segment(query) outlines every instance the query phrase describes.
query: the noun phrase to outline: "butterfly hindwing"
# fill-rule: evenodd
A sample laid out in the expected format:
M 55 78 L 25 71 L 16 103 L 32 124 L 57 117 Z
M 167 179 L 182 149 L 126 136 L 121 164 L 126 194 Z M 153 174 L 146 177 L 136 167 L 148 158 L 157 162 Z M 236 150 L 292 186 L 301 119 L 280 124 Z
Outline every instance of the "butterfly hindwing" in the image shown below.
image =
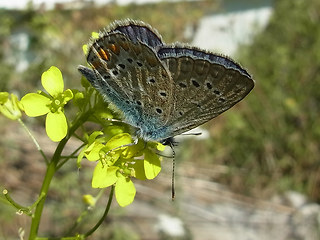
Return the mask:
M 172 113 L 172 117 L 168 123 L 173 129 L 172 135 L 174 136 L 196 127 L 206 122 L 227 110 L 246 96 L 254 86 L 254 82 L 248 73 L 237 64 L 228 58 L 204 52 L 194 48 L 182 47 L 164 47 L 157 52 L 159 57 L 168 67 L 174 82 L 174 94 L 175 108 Z

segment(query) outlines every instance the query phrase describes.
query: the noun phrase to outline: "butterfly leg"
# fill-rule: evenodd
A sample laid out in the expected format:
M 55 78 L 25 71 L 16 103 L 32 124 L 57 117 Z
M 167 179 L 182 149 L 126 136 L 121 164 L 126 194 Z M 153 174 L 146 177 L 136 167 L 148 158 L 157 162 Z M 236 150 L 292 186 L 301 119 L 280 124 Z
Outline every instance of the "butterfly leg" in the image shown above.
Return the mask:
M 112 149 L 107 152 L 106 155 L 107 155 L 111 152 L 115 150 L 119 149 L 123 147 L 127 147 L 135 145 L 138 143 L 138 138 L 135 138 L 133 143 L 125 144 Z

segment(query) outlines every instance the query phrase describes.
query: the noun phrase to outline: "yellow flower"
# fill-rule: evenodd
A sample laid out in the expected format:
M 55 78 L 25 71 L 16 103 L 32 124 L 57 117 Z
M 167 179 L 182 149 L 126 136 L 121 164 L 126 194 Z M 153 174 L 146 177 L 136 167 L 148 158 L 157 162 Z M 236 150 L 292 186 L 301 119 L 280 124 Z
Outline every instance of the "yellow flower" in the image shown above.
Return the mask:
M 0 112 L 5 116 L 10 119 L 15 120 L 19 119 L 21 116 L 21 112 L 20 110 L 24 107 L 22 107 L 17 98 L 18 97 L 13 94 L 9 95 L 9 93 L 7 92 L 0 92 Z M 11 96 L 11 98 L 8 97 Z
M 39 116 L 47 114 L 46 121 L 46 130 L 47 134 L 52 141 L 59 141 L 65 137 L 67 133 L 68 129 L 67 121 L 64 112 L 64 106 L 67 102 L 73 98 L 73 94 L 70 89 L 64 90 L 64 84 L 61 72 L 57 67 L 53 66 L 50 69 L 43 73 L 41 78 L 41 82 L 44 88 L 49 94 L 41 91 L 37 93 L 30 93 L 25 95 L 21 100 L 25 112 L 28 116 L 33 117 Z

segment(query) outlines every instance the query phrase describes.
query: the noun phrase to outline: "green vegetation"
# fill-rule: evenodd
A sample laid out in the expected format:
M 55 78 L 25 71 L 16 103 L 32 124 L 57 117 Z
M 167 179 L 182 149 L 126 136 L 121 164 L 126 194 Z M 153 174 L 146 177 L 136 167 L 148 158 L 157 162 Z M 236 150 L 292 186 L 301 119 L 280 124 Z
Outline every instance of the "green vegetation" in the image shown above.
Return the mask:
M 247 167 L 257 173 L 256 182 L 260 185 L 274 186 L 281 190 L 293 189 L 306 193 L 312 200 L 320 202 L 320 113 L 320 30 L 319 26 L 320 18 L 320 2 L 315 0 L 299 1 L 283 1 L 277 1 L 274 15 L 266 31 L 258 37 L 243 58 L 244 62 L 252 72 L 257 82 L 255 93 L 250 96 L 247 103 L 250 110 L 247 110 L 246 119 L 245 136 L 237 136 L 239 143 L 246 144 L 243 148 L 246 154 L 235 151 L 235 156 L 242 154 L 243 159 L 251 159 L 243 167 Z
M 295 190 L 306 194 L 311 200 L 320 202 L 320 113 L 320 30 L 319 26 L 320 18 L 320 2 L 316 0 L 302 0 L 294 1 L 278 0 L 275 6 L 275 11 L 270 23 L 263 33 L 257 36 L 252 45 L 243 48 L 240 54 L 240 62 L 249 70 L 256 82 L 256 86 L 243 103 L 239 104 L 240 110 L 233 109 L 222 115 L 223 123 L 219 118 L 213 122 L 212 132 L 214 137 L 207 141 L 207 145 L 202 148 L 203 152 L 208 151 L 205 160 L 229 166 L 229 173 L 214 180 L 228 184 L 236 191 L 242 193 L 246 192 L 257 197 L 269 197 L 276 193 L 289 190 Z M 202 157 L 196 157 L 201 162 Z
M 97 31 L 101 30 L 115 20 L 129 18 L 142 20 L 148 23 L 154 27 L 165 37 L 165 41 L 169 42 L 178 41 L 187 41 L 182 36 L 186 24 L 194 25 L 198 22 L 199 18 L 208 12 L 211 12 L 218 7 L 210 1 L 197 2 L 173 3 L 163 2 L 156 4 L 137 5 L 133 4 L 126 6 L 109 5 L 96 8 L 93 4 L 84 9 L 74 10 L 68 10 L 58 9 L 50 11 L 33 10 L 32 8 L 22 11 L 8 11 L 0 10 L 0 90 L 18 90 L 26 92 L 33 90 L 36 84 L 39 84 L 39 79 L 42 73 L 52 65 L 56 65 L 63 73 L 67 79 L 74 79 L 66 84 L 72 87 L 78 86 L 79 82 L 78 77 L 80 76 L 76 68 L 80 64 L 85 64 L 85 58 L 82 51 L 82 45 L 87 43 L 93 31 Z M 20 56 L 22 50 L 9 42 L 9 37 L 18 33 L 26 33 L 30 36 L 30 40 L 28 48 L 24 53 L 31 63 L 28 69 L 22 72 L 15 72 L 17 60 L 9 58 Z

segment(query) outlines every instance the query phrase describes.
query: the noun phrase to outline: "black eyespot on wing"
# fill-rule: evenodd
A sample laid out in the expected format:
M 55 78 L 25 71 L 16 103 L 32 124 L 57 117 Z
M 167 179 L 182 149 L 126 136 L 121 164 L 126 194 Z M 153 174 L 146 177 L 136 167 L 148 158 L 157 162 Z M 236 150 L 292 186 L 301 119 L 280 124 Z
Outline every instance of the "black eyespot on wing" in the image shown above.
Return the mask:
M 134 62 L 133 61 L 133 59 L 129 58 L 126 60 L 130 63 Z
M 206 85 L 209 90 L 213 88 L 211 87 L 213 87 L 211 83 L 207 82 Z
M 149 83 L 155 83 L 156 82 L 154 78 L 150 78 L 148 79 Z
M 162 91 L 160 91 L 159 94 L 164 97 L 168 96 L 167 95 L 166 92 Z
M 123 64 L 118 64 L 119 67 L 123 69 L 125 69 L 125 65 Z
M 181 88 L 186 88 L 187 86 L 185 83 L 181 82 L 178 84 Z
M 200 87 L 200 85 L 197 81 L 193 80 L 192 81 L 193 86 L 198 87 Z
M 137 62 L 137 65 L 140 67 L 144 66 L 143 65 L 141 62 Z
M 156 112 L 159 114 L 161 114 L 163 112 L 162 109 L 158 108 L 156 108 Z
M 215 89 L 213 92 L 215 93 L 213 94 L 220 95 L 221 94 L 220 91 Z

